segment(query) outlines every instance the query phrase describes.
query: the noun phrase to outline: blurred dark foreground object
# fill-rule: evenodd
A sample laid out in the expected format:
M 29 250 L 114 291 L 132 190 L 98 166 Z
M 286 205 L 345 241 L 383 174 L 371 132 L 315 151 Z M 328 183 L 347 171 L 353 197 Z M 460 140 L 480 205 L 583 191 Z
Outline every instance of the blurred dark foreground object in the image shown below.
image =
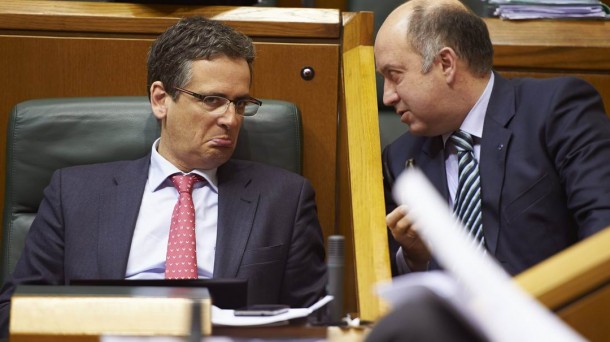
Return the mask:
M 378 321 L 368 335 L 365 342 L 447 342 L 451 341 L 460 342 L 482 342 L 489 341 L 476 330 L 448 303 L 430 290 L 423 288 L 414 288 L 410 298 Z

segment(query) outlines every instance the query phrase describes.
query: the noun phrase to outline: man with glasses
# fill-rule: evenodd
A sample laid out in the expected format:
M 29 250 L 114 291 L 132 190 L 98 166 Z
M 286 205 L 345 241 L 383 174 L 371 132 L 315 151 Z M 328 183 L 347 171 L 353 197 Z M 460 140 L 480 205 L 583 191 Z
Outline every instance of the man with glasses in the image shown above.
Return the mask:
M 267 165 L 231 159 L 244 116 L 255 115 L 262 102 L 249 95 L 254 49 L 249 38 L 225 25 L 199 17 L 191 17 L 182 20 L 160 35 L 151 48 L 148 59 L 148 91 L 153 114 L 161 125 L 161 136 L 151 147 L 151 153 L 143 159 L 69 168 L 55 172 L 28 235 L 24 251 L 13 274 L 3 288 L 0 303 L 3 335 L 7 334 L 10 295 L 18 284 L 66 284 L 72 279 L 189 279 L 218 277 L 248 279 L 248 303 L 286 304 L 292 307 L 308 307 L 324 294 L 326 282 L 323 241 L 311 184 L 299 175 Z M 108 234 L 117 235 L 102 237 L 117 242 L 113 250 L 98 250 L 99 237 Z M 112 226 L 113 233 L 103 229 L 111 221 L 124 223 L 122 230 Z

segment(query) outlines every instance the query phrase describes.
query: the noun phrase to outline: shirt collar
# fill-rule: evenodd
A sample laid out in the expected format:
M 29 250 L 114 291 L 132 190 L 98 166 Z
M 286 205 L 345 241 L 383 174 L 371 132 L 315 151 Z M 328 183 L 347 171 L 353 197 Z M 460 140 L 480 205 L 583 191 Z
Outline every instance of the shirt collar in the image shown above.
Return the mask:
M 492 71 L 491 76 L 485 89 L 473 107 L 467 115 L 461 125 L 459 130 L 469 133 L 473 138 L 480 139 L 482 138 L 484 122 L 486 113 L 494 83 L 494 74 Z M 443 135 L 443 142 L 446 143 L 449 137 L 454 132 L 450 132 Z
M 148 180 L 151 186 L 150 189 L 153 192 L 171 184 L 168 179 L 169 176 L 176 173 L 184 173 L 157 152 L 157 150 L 160 139 L 159 137 L 152 145 L 151 157 L 151 161 Z M 197 174 L 205 178 L 208 183 L 210 184 L 213 191 L 218 192 L 217 173 L 217 168 L 208 170 L 194 169 L 191 173 Z

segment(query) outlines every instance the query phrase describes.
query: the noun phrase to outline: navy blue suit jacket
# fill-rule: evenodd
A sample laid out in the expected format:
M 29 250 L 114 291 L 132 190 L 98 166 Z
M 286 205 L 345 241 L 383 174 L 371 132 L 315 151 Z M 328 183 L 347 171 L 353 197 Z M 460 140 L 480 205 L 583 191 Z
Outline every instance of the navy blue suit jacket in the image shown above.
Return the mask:
M 524 78 L 508 80 L 495 73 L 495 80 L 485 119 L 481 142 L 480 163 L 484 234 L 488 249 L 510 274 L 516 274 L 610 225 L 610 121 L 606 115 L 601 97 L 591 85 L 577 78 L 531 79 Z M 446 199 L 449 195 L 446 178 L 443 143 L 441 137 L 416 137 L 407 132 L 386 148 L 383 153 L 384 179 L 387 212 L 396 207 L 390 195 L 394 180 L 404 168 L 407 160 L 412 159 Z
M 324 261 L 324 245 L 316 208 L 313 189 L 309 182 L 301 176 L 281 169 L 247 161 L 231 160 L 218 168 L 218 228 L 214 269 L 214 278 L 248 278 L 248 303 L 281 303 L 296 307 L 307 307 L 324 295 L 326 283 L 326 267 Z M 49 186 L 45 189 L 44 198 L 28 235 L 23 253 L 12 275 L 4 286 L 0 299 L 0 318 L 5 335 L 10 295 L 17 284 L 67 284 L 70 279 L 124 279 L 133 235 L 151 160 L 149 156 L 138 160 L 67 168 L 55 172 Z

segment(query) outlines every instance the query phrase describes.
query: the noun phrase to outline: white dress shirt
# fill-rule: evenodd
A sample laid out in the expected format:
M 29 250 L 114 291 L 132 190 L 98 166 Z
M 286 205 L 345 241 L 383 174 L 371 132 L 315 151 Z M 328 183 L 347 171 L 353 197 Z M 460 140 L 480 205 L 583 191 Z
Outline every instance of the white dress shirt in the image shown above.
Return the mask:
M 159 138 L 152 145 L 151 163 L 131 245 L 125 279 L 164 279 L 165 264 L 171 217 L 175 205 L 180 194 L 168 178 L 172 174 L 183 173 L 158 153 L 157 149 Z M 193 170 L 192 172 L 205 178 L 208 182 L 199 182 L 195 184 L 192 196 L 195 207 L 197 259 L 199 278 L 211 278 L 213 274 L 215 250 L 217 233 L 218 209 L 218 191 L 216 173 L 217 169 L 210 170 Z
M 479 162 L 480 158 L 481 141 L 483 130 L 485 116 L 494 82 L 494 75 L 493 72 L 484 91 L 466 117 L 459 129 L 470 134 L 473 138 L 473 146 L 475 159 Z M 453 132 L 443 135 L 443 140 L 445 148 L 445 163 L 448 187 L 449 191 L 449 203 L 451 208 L 453 208 L 458 185 L 458 177 L 459 171 L 458 164 L 457 151 L 455 147 L 452 143 L 446 143 Z

